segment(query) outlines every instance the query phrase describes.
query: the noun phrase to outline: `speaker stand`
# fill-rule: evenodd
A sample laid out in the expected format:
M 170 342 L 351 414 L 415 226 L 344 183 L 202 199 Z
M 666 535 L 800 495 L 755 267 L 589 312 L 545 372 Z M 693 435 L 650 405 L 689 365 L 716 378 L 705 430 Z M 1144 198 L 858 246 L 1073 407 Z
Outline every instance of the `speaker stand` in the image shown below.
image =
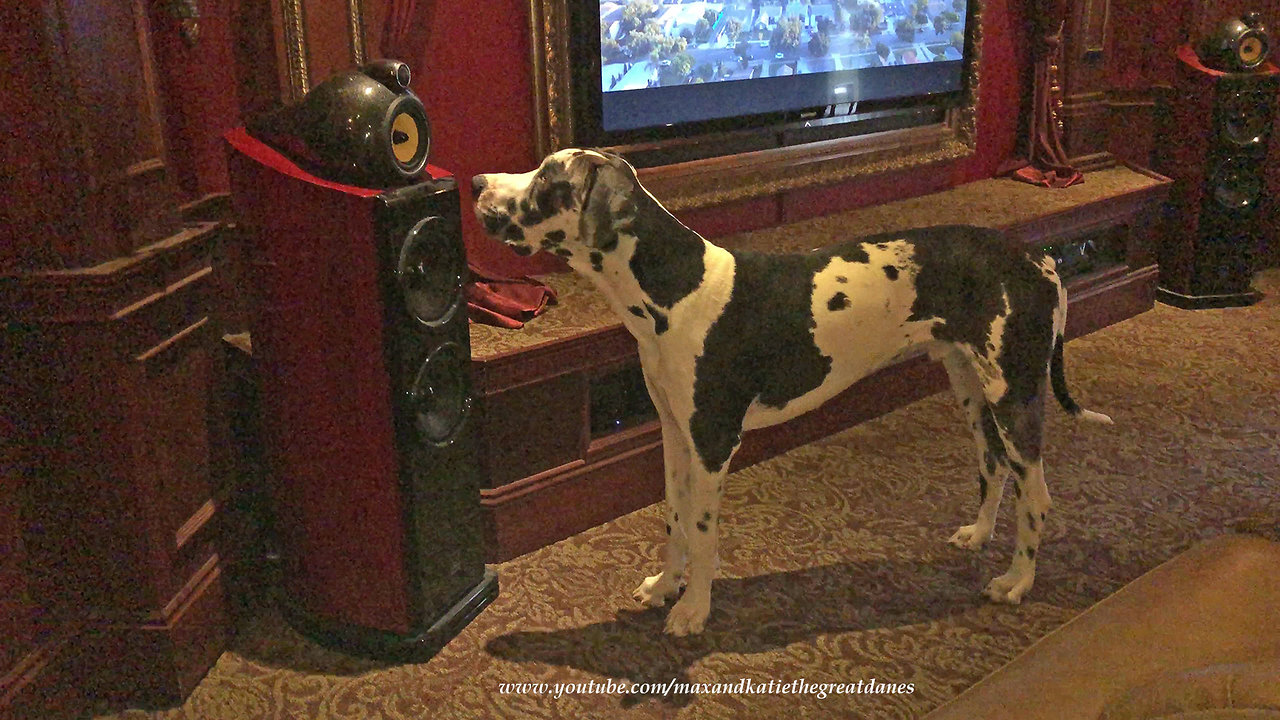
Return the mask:
M 1189 295 L 1176 292 L 1159 286 L 1156 290 L 1156 299 L 1165 304 L 1185 309 L 1205 309 L 1249 306 L 1255 304 L 1263 298 L 1264 294 L 1251 288 L 1247 291 L 1234 293 L 1198 295 Z
M 495 570 L 486 568 L 480 581 L 465 592 L 460 599 L 444 612 L 423 632 L 412 635 L 405 635 L 325 620 L 307 612 L 287 597 L 281 598 L 280 608 L 287 622 L 301 634 L 320 645 L 344 653 L 379 660 L 416 663 L 426 662 L 448 643 L 498 595 L 498 579 Z

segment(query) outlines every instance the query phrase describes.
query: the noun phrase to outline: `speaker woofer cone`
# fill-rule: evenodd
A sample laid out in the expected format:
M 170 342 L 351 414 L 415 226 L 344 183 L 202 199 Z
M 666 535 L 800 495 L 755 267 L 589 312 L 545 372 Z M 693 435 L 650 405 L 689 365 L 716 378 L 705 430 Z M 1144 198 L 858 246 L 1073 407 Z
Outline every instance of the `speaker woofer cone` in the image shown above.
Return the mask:
M 455 343 L 446 343 L 434 349 L 420 367 L 409 394 L 416 427 L 421 439 L 437 446 L 449 444 L 462 428 L 469 413 L 471 402 L 465 383 L 465 364 L 468 359 L 459 345 Z
M 1211 174 L 1210 184 L 1215 202 L 1228 210 L 1241 211 L 1253 208 L 1263 193 L 1264 185 L 1261 171 L 1257 162 L 1241 158 L 1227 158 Z
M 420 220 L 407 234 L 397 263 L 397 276 L 406 307 L 419 322 L 432 327 L 437 327 L 449 321 L 460 307 L 463 296 L 463 266 L 442 218 L 432 216 Z
M 1240 148 L 1250 148 L 1262 146 L 1267 140 L 1270 128 L 1270 97 L 1264 93 L 1245 91 L 1234 91 L 1226 94 L 1222 101 L 1222 131 L 1227 141 Z

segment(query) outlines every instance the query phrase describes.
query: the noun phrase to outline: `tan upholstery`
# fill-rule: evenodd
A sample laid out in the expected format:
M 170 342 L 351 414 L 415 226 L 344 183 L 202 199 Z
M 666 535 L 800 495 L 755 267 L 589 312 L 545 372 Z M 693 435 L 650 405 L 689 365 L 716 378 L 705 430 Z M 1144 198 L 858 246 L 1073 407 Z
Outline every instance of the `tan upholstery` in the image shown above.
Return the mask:
M 1235 535 L 1205 541 L 1142 576 L 1037 642 L 1009 663 L 927 716 L 925 720 L 972 720 L 982 718 L 1113 720 L 1227 720 L 1276 718 L 1280 704 L 1280 584 L 1280 544 L 1253 536 Z

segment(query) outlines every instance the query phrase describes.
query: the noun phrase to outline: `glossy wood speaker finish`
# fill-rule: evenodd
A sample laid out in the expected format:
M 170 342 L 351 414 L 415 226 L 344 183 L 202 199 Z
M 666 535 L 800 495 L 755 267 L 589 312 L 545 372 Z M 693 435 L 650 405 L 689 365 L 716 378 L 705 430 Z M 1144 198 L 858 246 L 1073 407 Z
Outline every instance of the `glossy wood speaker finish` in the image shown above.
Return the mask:
M 1271 65 L 1252 73 L 1227 73 L 1206 68 L 1188 45 L 1178 50 L 1178 68 L 1173 89 L 1162 103 L 1158 135 L 1162 140 L 1156 150 L 1157 169 L 1175 180 L 1169 201 L 1164 238 L 1156 248 L 1161 271 L 1161 300 L 1184 307 L 1212 307 L 1249 304 L 1260 297 L 1250 286 L 1268 215 L 1275 207 L 1266 190 L 1271 169 L 1268 162 L 1280 89 L 1280 71 Z
M 240 129 L 228 134 L 234 203 L 247 229 L 245 253 L 254 285 L 252 338 L 261 385 L 263 441 L 270 469 L 288 610 L 292 623 L 319 641 L 366 655 L 424 659 L 438 650 L 497 594 L 496 577 L 485 570 L 481 551 L 478 486 L 470 407 L 468 322 L 461 290 L 466 270 L 456 184 L 446 171 L 428 166 L 429 180 L 388 192 L 342 185 L 315 177 Z

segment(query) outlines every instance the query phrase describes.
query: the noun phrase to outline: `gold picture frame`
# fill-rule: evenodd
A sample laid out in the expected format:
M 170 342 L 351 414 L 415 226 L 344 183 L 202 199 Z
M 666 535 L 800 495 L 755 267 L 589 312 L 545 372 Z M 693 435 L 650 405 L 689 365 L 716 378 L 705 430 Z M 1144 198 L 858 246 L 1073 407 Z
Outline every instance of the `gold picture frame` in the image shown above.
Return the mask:
M 974 153 L 978 129 L 976 120 L 982 40 L 982 0 L 969 0 L 973 26 L 964 104 L 948 111 L 942 122 L 924 126 L 684 162 L 640 170 L 647 188 L 673 210 L 708 206 L 744 200 L 802 188 L 820 186 L 867 175 L 895 171 L 963 158 Z M 568 0 L 530 0 L 530 25 L 536 159 L 574 143 Z

